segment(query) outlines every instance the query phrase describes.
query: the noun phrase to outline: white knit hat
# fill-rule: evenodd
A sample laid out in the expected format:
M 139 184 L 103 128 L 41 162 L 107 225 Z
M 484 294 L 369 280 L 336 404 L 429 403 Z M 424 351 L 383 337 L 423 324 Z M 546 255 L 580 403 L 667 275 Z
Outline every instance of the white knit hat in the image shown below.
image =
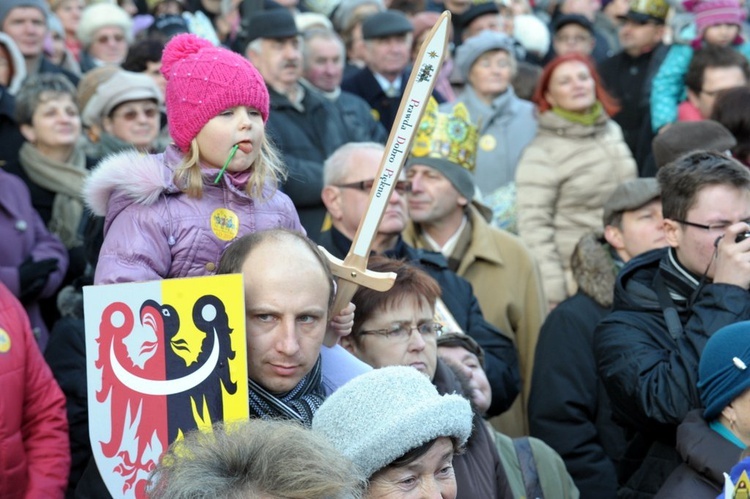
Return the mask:
M 103 27 L 113 26 L 120 27 L 123 31 L 128 45 L 132 43 L 133 39 L 133 22 L 131 16 L 123 9 L 117 5 L 106 3 L 96 3 L 88 6 L 84 8 L 76 33 L 84 48 L 88 48 L 92 43 L 96 32 Z
M 372 370 L 355 378 L 333 393 L 320 407 L 314 416 L 312 429 L 326 436 L 340 452 L 352 461 L 361 471 L 364 477 L 368 478 L 411 450 L 439 437 L 453 437 L 463 446 L 471 435 L 473 414 L 469 402 L 461 396 L 454 394 L 441 396 L 426 376 L 412 367 L 394 366 Z
M 549 50 L 551 39 L 550 31 L 546 24 L 534 15 L 529 14 L 527 15 L 518 15 L 513 18 L 514 28 L 513 36 L 529 53 L 533 53 L 540 57 L 546 55 Z

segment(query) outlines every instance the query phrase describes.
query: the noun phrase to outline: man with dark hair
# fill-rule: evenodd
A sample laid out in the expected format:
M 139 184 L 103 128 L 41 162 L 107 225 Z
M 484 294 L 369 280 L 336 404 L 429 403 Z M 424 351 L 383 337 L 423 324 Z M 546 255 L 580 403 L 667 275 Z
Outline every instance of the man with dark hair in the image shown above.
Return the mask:
M 685 76 L 685 83 L 687 90 L 688 102 L 698 110 L 702 119 L 710 119 L 716 97 L 720 91 L 735 87 L 746 86 L 750 80 L 750 65 L 745 57 L 738 51 L 730 47 L 708 46 L 696 52 L 691 61 Z
M 616 282 L 613 312 L 599 323 L 594 336 L 594 348 L 599 374 L 611 400 L 614 418 L 634 435 L 620 465 L 620 479 L 625 482 L 623 498 L 637 493 L 654 494 L 680 461 L 674 448 L 677 426 L 690 410 L 701 407 L 696 385 L 700 355 L 709 337 L 722 326 L 750 318 L 750 240 L 742 237 L 750 228 L 750 172 L 736 161 L 719 153 L 698 151 L 681 157 L 660 169 L 657 176 L 661 189 L 665 236 L 669 248 L 650 251 L 631 260 L 619 274 Z
M 613 118 L 622 128 L 624 137 L 639 166 L 647 155 L 651 128 L 650 121 L 650 101 L 651 83 L 666 55 L 668 48 L 662 41 L 664 34 L 664 22 L 669 10 L 669 4 L 664 0 L 640 0 L 631 3 L 629 10 L 621 19 L 622 25 L 618 34 L 622 50 L 599 64 L 598 69 L 607 90 L 620 101 L 621 109 Z

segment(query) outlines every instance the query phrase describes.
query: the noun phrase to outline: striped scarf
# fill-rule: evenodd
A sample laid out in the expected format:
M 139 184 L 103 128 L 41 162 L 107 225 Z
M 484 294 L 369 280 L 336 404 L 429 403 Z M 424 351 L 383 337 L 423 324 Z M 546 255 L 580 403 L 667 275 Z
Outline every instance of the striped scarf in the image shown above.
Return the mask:
M 324 400 L 324 394 L 321 379 L 321 358 L 319 357 L 312 370 L 302 378 L 295 388 L 285 394 L 279 396 L 272 394 L 249 378 L 249 404 L 251 416 L 266 419 L 290 419 L 299 421 L 307 427 L 311 427 L 313 415 Z

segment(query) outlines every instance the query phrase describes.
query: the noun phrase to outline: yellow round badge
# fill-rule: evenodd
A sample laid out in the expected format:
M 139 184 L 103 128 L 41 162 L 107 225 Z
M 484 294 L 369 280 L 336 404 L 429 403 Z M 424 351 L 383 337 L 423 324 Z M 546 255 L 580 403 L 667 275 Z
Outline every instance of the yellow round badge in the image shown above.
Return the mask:
M 495 137 L 489 134 L 485 134 L 480 138 L 479 143 L 480 148 L 485 151 L 490 151 L 494 150 L 497 144 Z
M 239 229 L 239 220 L 237 215 L 231 210 L 223 208 L 218 208 L 212 213 L 210 222 L 213 233 L 220 239 L 224 241 L 231 241 L 237 236 Z
M 0 353 L 6 353 L 10 350 L 11 346 L 11 342 L 10 338 L 8 334 L 4 329 L 0 329 Z

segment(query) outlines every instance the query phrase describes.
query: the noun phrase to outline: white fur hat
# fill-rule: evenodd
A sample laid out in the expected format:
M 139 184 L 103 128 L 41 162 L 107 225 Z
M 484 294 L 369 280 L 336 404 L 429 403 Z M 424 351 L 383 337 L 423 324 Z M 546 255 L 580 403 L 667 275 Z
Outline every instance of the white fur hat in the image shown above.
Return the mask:
M 463 446 L 471 435 L 473 414 L 469 402 L 458 394 L 440 395 L 427 377 L 412 367 L 392 366 L 373 370 L 354 378 L 330 396 L 320 407 L 314 416 L 312 428 L 327 437 L 339 451 L 353 462 L 366 479 L 408 452 L 439 437 L 453 437 Z
M 88 6 L 83 10 L 78 28 L 76 33 L 84 48 L 88 48 L 92 43 L 96 32 L 103 27 L 114 26 L 122 28 L 125 38 L 130 45 L 133 40 L 133 22 L 131 16 L 123 9 L 119 6 L 107 3 L 96 3 Z
M 513 18 L 514 28 L 513 37 L 525 48 L 528 53 L 533 53 L 542 58 L 549 50 L 551 38 L 549 28 L 536 15 L 518 15 Z

